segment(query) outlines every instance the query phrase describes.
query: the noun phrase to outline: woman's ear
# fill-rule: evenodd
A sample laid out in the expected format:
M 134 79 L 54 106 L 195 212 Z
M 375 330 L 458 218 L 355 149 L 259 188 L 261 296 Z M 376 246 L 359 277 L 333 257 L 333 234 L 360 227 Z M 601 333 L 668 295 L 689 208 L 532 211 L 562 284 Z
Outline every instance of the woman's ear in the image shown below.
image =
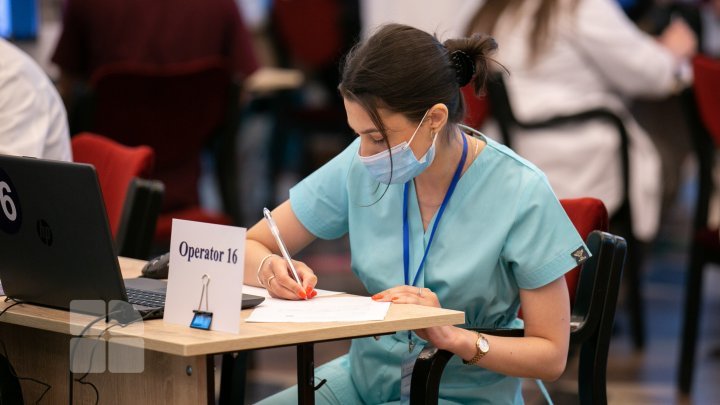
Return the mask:
M 430 124 L 431 131 L 434 133 L 442 129 L 447 122 L 449 114 L 448 108 L 444 103 L 439 103 L 432 106 L 428 114 L 428 118 L 427 119 Z

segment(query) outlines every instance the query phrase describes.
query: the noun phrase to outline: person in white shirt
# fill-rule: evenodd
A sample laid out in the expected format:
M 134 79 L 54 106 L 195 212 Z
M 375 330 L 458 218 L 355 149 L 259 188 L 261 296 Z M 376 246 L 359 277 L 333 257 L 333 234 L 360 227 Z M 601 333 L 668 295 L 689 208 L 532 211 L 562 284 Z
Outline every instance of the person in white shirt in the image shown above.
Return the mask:
M 489 32 L 497 39 L 499 46 L 497 60 L 510 71 L 505 81 L 514 113 L 520 121 L 537 121 L 560 115 L 568 115 L 595 108 L 609 108 L 623 118 L 630 140 L 630 196 L 634 234 L 641 241 L 651 241 L 658 230 L 662 192 L 661 161 L 653 143 L 647 134 L 630 115 L 626 107 L 626 100 L 635 97 L 662 97 L 671 95 L 677 86 L 687 60 L 696 50 L 697 40 L 688 26 L 681 20 L 675 20 L 657 39 L 643 33 L 627 17 L 614 0 L 546 0 L 527 2 L 512 0 L 486 0 L 468 26 L 468 32 Z M 545 171 L 559 199 L 589 196 L 599 198 L 605 203 L 611 215 L 619 209 L 623 196 L 619 138 L 613 124 L 596 121 L 539 130 L 513 132 L 513 149 Z
M 67 161 L 72 161 L 72 154 L 66 110 L 54 85 L 33 59 L 8 41 L 0 38 L 0 154 L 7 154 Z
M 479 0 L 390 0 L 360 0 L 361 28 L 363 37 L 371 35 L 381 25 L 389 23 L 399 23 L 409 25 L 435 35 L 441 39 L 456 38 L 464 35 L 467 21 L 477 9 L 480 2 Z

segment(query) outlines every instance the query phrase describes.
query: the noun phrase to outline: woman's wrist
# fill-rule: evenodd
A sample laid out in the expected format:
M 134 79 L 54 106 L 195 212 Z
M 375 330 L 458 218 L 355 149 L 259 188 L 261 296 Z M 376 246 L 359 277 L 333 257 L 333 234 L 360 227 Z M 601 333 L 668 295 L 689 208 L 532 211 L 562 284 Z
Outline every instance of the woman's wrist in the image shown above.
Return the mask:
M 439 328 L 444 330 L 442 334 L 443 338 L 441 339 L 435 339 L 434 345 L 439 349 L 446 350 L 458 354 L 462 346 L 463 336 L 464 329 L 454 326 L 443 326 Z
M 256 276 L 257 280 L 260 285 L 261 286 L 265 288 L 266 287 L 262 281 L 260 277 L 260 273 L 264 265 L 270 258 L 274 256 L 278 256 L 277 254 L 271 253 L 262 258 L 256 272 Z
M 453 331 L 452 338 L 449 340 L 448 345 L 445 349 L 455 354 L 464 359 L 470 359 L 475 355 L 476 349 L 477 334 L 475 332 L 465 329 L 453 326 Z

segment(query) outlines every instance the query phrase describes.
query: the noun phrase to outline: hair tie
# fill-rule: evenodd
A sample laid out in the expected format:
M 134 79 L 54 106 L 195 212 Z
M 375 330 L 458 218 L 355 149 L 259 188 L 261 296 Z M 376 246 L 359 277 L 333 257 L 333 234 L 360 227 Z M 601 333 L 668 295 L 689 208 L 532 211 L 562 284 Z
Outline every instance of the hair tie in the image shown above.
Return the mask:
M 451 60 L 456 73 L 456 80 L 460 87 L 463 87 L 469 83 L 476 72 L 476 66 L 475 62 L 468 54 L 461 50 L 456 50 L 450 53 Z

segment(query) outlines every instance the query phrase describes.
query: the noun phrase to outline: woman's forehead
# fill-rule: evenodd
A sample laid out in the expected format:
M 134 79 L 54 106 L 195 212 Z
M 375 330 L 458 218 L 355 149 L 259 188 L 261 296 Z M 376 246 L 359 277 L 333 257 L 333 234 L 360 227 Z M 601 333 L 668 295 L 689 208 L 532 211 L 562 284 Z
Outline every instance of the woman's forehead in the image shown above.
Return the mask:
M 349 125 L 358 133 L 362 133 L 368 130 L 377 129 L 368 112 L 363 108 L 361 104 L 345 99 L 345 106 Z M 391 111 L 385 108 L 378 108 L 377 112 L 383 124 L 388 131 L 403 129 L 411 124 L 405 115 Z

